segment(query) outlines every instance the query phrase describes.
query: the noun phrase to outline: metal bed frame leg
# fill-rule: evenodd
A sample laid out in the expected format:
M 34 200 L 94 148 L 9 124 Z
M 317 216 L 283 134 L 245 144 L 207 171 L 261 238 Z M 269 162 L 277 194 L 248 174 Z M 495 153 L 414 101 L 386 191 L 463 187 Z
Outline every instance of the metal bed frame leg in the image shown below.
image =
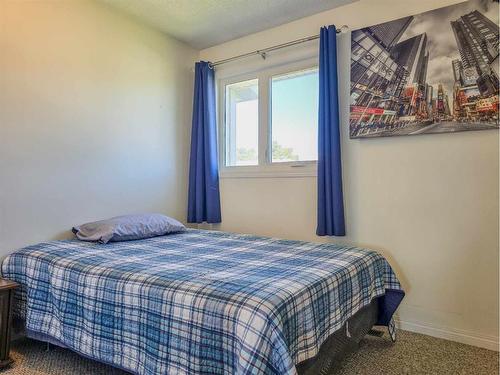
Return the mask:
M 397 336 L 396 326 L 394 321 L 392 318 L 387 326 L 387 331 L 392 342 L 396 342 Z M 384 335 L 384 332 L 373 328 L 369 330 L 367 334 L 372 336 L 381 337 Z
M 49 352 L 50 350 L 50 343 L 48 342 L 46 342 L 46 347 L 45 352 Z

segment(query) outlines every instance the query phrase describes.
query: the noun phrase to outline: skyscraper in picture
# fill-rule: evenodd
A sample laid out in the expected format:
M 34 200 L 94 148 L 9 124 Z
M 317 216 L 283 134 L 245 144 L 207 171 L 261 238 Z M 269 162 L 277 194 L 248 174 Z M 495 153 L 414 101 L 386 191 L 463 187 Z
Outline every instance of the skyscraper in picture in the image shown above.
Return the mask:
M 372 35 L 379 43 L 384 49 L 390 49 L 393 45 L 397 43 L 412 21 L 414 17 L 413 16 L 403 17 L 403 18 L 365 28 L 364 31 Z
M 409 75 L 408 76 L 407 84 L 417 83 L 424 86 L 425 82 L 428 56 L 427 49 L 427 35 L 423 33 L 396 44 L 390 51 L 393 58 L 408 71 Z
M 400 108 L 400 97 L 404 89 L 407 75 L 406 70 L 399 65 L 390 55 L 390 49 L 401 37 L 414 17 L 405 17 L 405 18 L 357 30 L 352 33 L 351 46 L 354 52 L 351 56 L 351 85 L 352 109 L 353 113 L 350 117 L 350 123 L 359 130 L 361 123 L 376 122 L 382 124 L 392 124 Z
M 475 10 L 462 16 L 455 21 L 451 21 L 451 26 L 454 33 L 464 71 L 468 70 L 469 78 L 476 79 L 479 90 L 483 96 L 490 96 L 498 92 L 498 80 L 491 68 L 491 64 L 498 55 L 498 47 L 499 30 L 498 26 L 479 11 Z
M 403 110 L 401 114 L 407 116 L 414 116 L 418 114 L 423 115 L 423 111 L 427 114 L 427 108 L 425 104 L 426 78 L 429 55 L 427 49 L 427 35 L 423 33 L 398 43 L 393 46 L 390 51 L 391 55 L 399 65 L 403 67 L 407 73 L 406 79 L 404 83 L 405 87 L 405 91 L 401 98 L 403 106 Z

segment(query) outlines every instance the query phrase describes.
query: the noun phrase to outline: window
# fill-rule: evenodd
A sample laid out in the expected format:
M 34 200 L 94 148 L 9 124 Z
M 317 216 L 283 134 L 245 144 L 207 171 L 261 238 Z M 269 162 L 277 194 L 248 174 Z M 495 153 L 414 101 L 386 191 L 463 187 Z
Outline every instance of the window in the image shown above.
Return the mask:
M 271 120 L 272 151 L 271 162 L 310 161 L 317 160 L 317 131 L 318 95 L 318 69 L 310 69 L 272 77 Z
M 317 63 L 316 59 L 263 70 L 255 73 L 225 78 L 220 78 L 218 70 L 219 140 L 221 160 L 221 177 L 253 177 L 282 175 L 283 176 L 314 176 L 316 172 L 318 117 L 318 87 L 319 83 Z
M 258 165 L 258 80 L 255 79 L 226 85 L 226 101 L 225 105 L 226 131 L 226 165 L 231 166 L 254 165 Z

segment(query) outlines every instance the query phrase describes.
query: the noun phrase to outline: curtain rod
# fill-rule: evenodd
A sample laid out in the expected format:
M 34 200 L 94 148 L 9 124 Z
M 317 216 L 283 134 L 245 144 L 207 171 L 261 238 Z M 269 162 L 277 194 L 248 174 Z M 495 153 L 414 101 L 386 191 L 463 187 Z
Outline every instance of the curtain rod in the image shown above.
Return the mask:
M 260 55 L 264 60 L 267 53 L 273 51 L 292 46 L 306 42 L 314 40 L 319 39 L 319 35 L 314 35 L 307 37 L 303 38 L 280 44 L 259 50 L 257 50 L 228 58 L 211 63 L 209 64 L 212 68 L 217 66 L 237 60 L 255 55 Z M 343 25 L 340 29 L 336 29 L 336 33 L 340 33 L 344 30 L 348 29 L 348 25 Z

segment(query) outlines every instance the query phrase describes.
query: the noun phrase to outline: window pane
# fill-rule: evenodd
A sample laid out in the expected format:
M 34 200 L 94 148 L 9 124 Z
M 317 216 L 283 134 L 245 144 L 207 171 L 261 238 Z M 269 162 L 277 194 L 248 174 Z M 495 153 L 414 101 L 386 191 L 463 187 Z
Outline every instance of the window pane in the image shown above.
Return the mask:
M 318 69 L 316 68 L 272 77 L 272 111 L 271 115 L 272 131 L 272 162 L 303 161 L 317 160 L 318 84 Z
M 258 165 L 258 80 L 254 79 L 246 81 L 232 84 L 226 86 L 226 106 L 225 110 L 226 132 L 226 165 L 231 166 L 254 165 Z

